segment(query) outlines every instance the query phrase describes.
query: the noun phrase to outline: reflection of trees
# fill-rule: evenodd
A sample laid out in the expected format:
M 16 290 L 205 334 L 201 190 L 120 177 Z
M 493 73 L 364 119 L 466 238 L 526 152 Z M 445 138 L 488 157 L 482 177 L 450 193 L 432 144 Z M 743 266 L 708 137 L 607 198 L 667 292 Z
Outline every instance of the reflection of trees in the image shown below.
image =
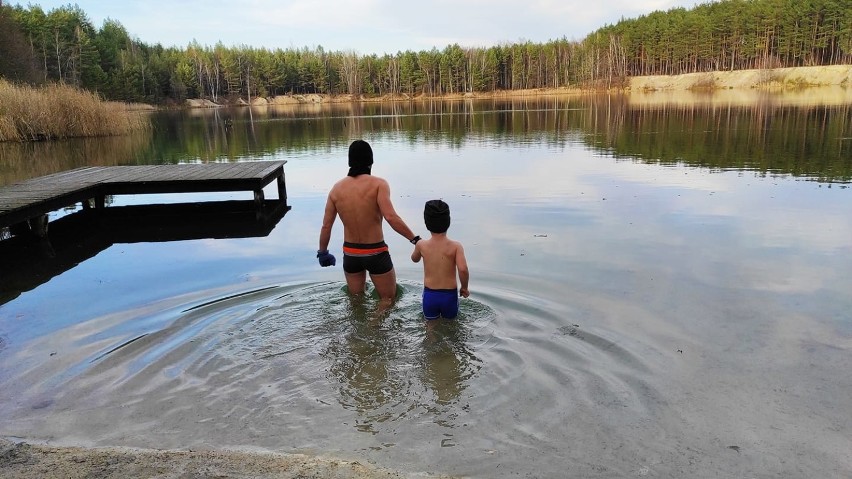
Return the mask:
M 698 94 L 683 102 L 653 102 L 647 94 L 570 96 L 477 100 L 297 105 L 275 105 L 263 108 L 199 109 L 188 112 L 161 112 L 154 115 L 155 134 L 26 145 L 0 143 L 0 185 L 80 166 L 195 161 L 234 161 L 265 156 L 284 156 L 332 148 L 345 150 L 352 138 L 391 132 L 415 145 L 441 143 L 454 148 L 485 140 L 496 145 L 540 144 L 566 149 L 579 139 L 596 149 L 622 157 L 663 164 L 682 164 L 715 169 L 744 169 L 767 173 L 814 177 L 824 181 L 851 181 L 852 173 L 852 106 L 848 103 L 819 105 L 804 102 L 782 105 L 767 96 L 759 96 L 748 102 L 726 101 L 724 92 L 702 96 Z M 795 98 L 792 92 L 782 98 Z
M 852 107 L 848 104 L 826 105 L 780 105 L 765 97 L 742 103 L 708 100 L 724 96 L 720 93 L 680 103 L 637 102 L 643 96 L 605 95 L 476 100 L 315 105 L 309 110 L 300 105 L 271 107 L 253 111 L 255 132 L 249 132 L 248 110 L 237 110 L 233 129 L 228 140 L 210 141 L 209 133 L 220 134 L 221 129 L 204 127 L 214 114 L 188 121 L 176 121 L 174 129 L 186 142 L 164 144 L 165 148 L 186 149 L 183 153 L 206 159 L 234 156 L 236 151 L 254 155 L 259 147 L 275 154 L 312 151 L 320 147 L 345 147 L 351 137 L 391 131 L 407 138 L 412 144 L 439 143 L 461 148 L 466 142 L 487 140 L 495 144 L 543 143 L 552 147 L 567 147 L 579 138 L 594 148 L 621 156 L 662 164 L 682 164 L 715 169 L 743 169 L 767 173 L 814 177 L 826 181 L 849 181 L 852 177 Z M 160 151 L 157 156 L 161 158 L 175 157 L 176 152 Z
M 147 150 L 151 140 L 151 132 L 140 132 L 127 135 L 108 137 L 73 139 L 58 141 L 32 142 L 25 143 L 11 142 L 0 142 L 0 186 L 11 184 L 31 178 L 86 166 L 111 166 L 133 164 Z
M 718 170 L 746 170 L 766 173 L 813 177 L 823 181 L 852 181 L 852 130 L 852 108 L 849 104 L 837 105 L 785 106 L 762 102 L 746 106 L 708 103 L 668 105 L 664 104 L 628 105 L 625 98 L 593 101 L 589 114 L 581 122 L 587 143 L 620 156 L 639 159 L 649 163 L 684 164 Z

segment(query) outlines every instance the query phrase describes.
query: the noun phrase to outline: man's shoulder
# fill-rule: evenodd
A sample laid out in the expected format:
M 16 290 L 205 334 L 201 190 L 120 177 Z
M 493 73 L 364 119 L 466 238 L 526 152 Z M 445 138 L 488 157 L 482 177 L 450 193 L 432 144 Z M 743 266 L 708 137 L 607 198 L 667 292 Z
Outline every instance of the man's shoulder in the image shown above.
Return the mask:
M 341 188 L 345 188 L 344 184 L 346 179 L 346 177 L 343 178 L 335 182 L 331 189 L 329 191 L 329 195 L 332 196 L 341 190 Z
M 345 176 L 340 179 L 333 184 L 332 190 L 338 190 L 351 188 L 358 184 L 371 183 L 375 181 L 375 177 L 370 177 L 370 175 L 360 175 L 356 177 Z
M 360 175 L 357 177 L 344 177 L 336 182 L 329 192 L 332 199 L 344 197 L 355 194 L 359 195 L 374 193 L 381 188 L 386 187 L 387 183 L 384 179 L 367 175 Z
M 381 177 L 369 175 L 370 181 L 371 181 L 375 183 L 375 184 L 386 185 L 388 184 L 387 180 Z
M 367 177 L 363 180 L 367 185 L 368 191 L 377 192 L 381 190 L 389 189 L 388 182 L 383 178 L 370 175 L 362 175 Z
M 359 175 L 356 177 L 345 176 L 336 182 L 335 186 L 339 185 L 352 184 L 357 182 L 376 183 L 388 183 L 384 178 L 372 175 L 365 174 L 363 175 Z

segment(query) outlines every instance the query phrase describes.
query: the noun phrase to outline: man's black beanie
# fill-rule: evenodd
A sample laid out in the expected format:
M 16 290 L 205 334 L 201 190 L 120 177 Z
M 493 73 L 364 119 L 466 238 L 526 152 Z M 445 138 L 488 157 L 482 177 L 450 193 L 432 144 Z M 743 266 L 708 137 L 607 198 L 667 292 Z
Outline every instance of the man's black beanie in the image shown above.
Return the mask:
M 355 140 L 350 145 L 348 153 L 348 164 L 350 168 L 347 176 L 357 176 L 361 174 L 370 174 L 373 161 L 373 152 L 369 144 L 363 140 Z

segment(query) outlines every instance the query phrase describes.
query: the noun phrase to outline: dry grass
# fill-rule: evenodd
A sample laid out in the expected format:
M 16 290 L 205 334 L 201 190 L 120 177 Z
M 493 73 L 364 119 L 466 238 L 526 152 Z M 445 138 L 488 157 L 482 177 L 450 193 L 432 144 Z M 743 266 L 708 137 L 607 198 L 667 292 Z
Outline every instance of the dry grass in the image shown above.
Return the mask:
M 28 141 L 77 137 L 114 136 L 149 128 L 150 123 L 147 117 L 140 113 L 130 112 L 124 104 L 103 101 L 95 94 L 61 84 L 55 84 L 39 88 L 14 85 L 0 79 L 0 141 Z
M 108 102 L 112 105 L 119 109 L 123 109 L 126 111 L 155 111 L 157 108 L 153 105 L 141 103 L 130 103 L 112 102 Z

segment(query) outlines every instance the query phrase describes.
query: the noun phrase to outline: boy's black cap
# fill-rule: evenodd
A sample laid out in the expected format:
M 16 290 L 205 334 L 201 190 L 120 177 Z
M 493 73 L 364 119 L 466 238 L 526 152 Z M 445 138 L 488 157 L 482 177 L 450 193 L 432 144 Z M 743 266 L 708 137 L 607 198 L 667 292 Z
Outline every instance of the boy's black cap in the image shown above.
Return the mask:
M 439 199 L 431 200 L 426 202 L 424 210 L 424 218 L 425 224 L 428 230 L 433 233 L 445 233 L 448 229 L 450 225 L 450 214 L 449 207 L 446 203 Z

